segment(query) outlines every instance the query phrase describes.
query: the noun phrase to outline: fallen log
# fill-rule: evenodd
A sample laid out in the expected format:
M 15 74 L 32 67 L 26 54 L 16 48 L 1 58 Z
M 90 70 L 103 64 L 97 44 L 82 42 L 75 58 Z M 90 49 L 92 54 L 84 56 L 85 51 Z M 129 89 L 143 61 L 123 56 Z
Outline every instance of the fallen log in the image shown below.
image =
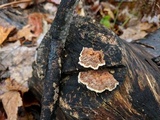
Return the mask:
M 87 18 L 82 18 L 77 16 L 70 22 L 64 22 L 66 14 L 71 15 L 69 18 L 73 17 L 73 13 L 68 12 L 66 13 L 62 13 L 73 8 L 70 3 L 62 0 L 62 2 L 57 13 L 57 17 L 49 31 L 38 49 L 37 59 L 33 65 L 34 70 L 33 74 L 33 78 L 30 82 L 30 89 L 40 100 L 42 97 L 42 104 L 41 119 L 47 119 L 72 120 L 77 119 L 81 120 L 85 119 L 94 120 L 104 120 L 108 119 L 113 120 L 133 119 L 140 120 L 145 119 L 160 120 L 160 71 L 156 63 L 152 61 L 153 56 L 141 47 L 135 44 L 128 43 L 121 39 L 119 37 L 109 30 Z M 73 0 L 74 2 L 79 0 Z M 62 24 L 59 20 L 62 20 Z
M 137 40 L 132 42 L 132 44 L 134 44 L 138 45 L 142 47 L 154 57 L 156 57 L 160 56 L 160 46 L 159 48 L 160 44 L 160 29 L 156 30 L 155 32 L 148 34 L 150 35 L 145 36 L 145 38 Z

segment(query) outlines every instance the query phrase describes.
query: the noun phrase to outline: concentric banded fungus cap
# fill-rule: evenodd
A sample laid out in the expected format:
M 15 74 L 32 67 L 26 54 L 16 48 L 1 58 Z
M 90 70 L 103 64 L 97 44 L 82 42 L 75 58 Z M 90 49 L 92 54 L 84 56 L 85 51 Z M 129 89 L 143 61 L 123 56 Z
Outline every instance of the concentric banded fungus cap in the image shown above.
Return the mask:
M 78 82 L 81 83 L 85 84 L 89 90 L 94 91 L 98 93 L 101 93 L 106 90 L 111 91 L 115 89 L 119 83 L 113 76 L 113 75 L 108 72 L 109 71 L 103 70 L 89 70 L 91 71 L 84 72 L 80 72 L 78 76 Z
M 94 51 L 93 48 L 89 48 L 83 47 L 83 48 L 80 54 L 79 61 L 78 63 L 82 66 L 86 68 L 90 68 L 89 67 L 95 70 L 99 68 L 99 66 L 101 66 L 105 65 L 105 61 L 103 60 L 104 56 L 103 51 Z

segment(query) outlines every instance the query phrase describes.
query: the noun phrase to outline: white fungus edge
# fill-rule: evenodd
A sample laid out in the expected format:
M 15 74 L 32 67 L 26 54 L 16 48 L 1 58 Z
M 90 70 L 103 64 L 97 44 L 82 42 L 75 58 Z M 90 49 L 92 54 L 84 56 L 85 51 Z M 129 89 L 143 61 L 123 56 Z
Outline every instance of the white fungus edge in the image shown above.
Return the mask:
M 118 84 L 119 86 L 119 82 L 118 81 L 115 83 L 113 88 L 111 89 L 107 87 L 104 88 L 106 89 L 100 90 L 93 89 L 93 88 L 88 86 L 88 83 L 82 81 L 80 77 L 81 72 L 79 72 L 78 79 L 78 83 L 82 83 L 82 84 L 86 85 L 87 89 L 88 89 L 97 93 L 101 93 L 105 91 L 105 90 L 112 91 L 117 87 Z
M 81 51 L 78 64 L 79 64 L 85 68 L 91 68 L 95 70 L 96 70 L 101 66 L 105 65 L 105 61 L 104 63 L 100 63 L 96 66 L 98 67 L 94 67 L 91 65 L 86 66 L 85 64 L 81 63 L 81 59 L 83 50 L 88 47 L 83 47 L 82 51 Z

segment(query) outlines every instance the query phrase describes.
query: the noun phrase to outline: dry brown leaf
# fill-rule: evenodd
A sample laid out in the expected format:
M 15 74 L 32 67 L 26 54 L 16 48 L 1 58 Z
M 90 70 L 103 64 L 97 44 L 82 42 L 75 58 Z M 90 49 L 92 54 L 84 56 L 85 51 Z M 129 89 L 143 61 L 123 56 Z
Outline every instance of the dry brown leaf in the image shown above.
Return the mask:
M 138 22 L 140 23 L 136 23 L 138 24 L 131 27 L 129 27 L 125 29 L 123 29 L 123 34 L 120 36 L 121 38 L 126 40 L 130 42 L 130 41 L 140 39 L 145 37 L 145 36 L 149 33 L 145 32 L 152 28 L 153 24 L 147 23 L 148 22 L 142 23 Z
M 52 2 L 56 4 L 60 4 L 61 0 L 50 0 L 48 1 Z
M 21 84 L 14 80 L 12 80 L 9 78 L 6 80 L 5 81 L 6 86 L 5 86 L 7 90 L 11 91 L 15 90 L 13 91 L 21 91 L 23 93 L 27 92 L 29 89 Z
M 32 39 L 37 36 L 33 35 L 35 34 L 31 32 L 34 30 L 34 27 L 30 25 L 27 25 L 25 26 L 20 30 L 17 32 L 17 34 L 12 37 L 9 38 L 9 41 L 13 41 L 18 40 L 22 38 L 26 38 L 24 39 L 26 40 L 32 41 Z
M 129 27 L 131 28 L 124 29 L 123 32 L 123 34 L 119 37 L 129 42 L 133 41 L 134 40 L 140 39 L 145 37 L 147 34 L 145 31 L 141 31 L 140 29 L 136 29 L 135 27 L 133 28 Z
M 20 91 L 22 94 L 28 91 L 29 89 L 29 88 L 25 86 L 22 84 L 21 84 L 14 80 L 12 80 L 9 78 L 4 81 L 0 83 L 0 95 L 4 94 L 5 92 L 12 91 Z
M 153 25 L 153 24 L 145 22 L 143 22 L 138 25 L 138 26 L 140 30 L 146 30 L 150 29 Z
M 27 26 L 24 26 L 22 30 L 18 31 L 17 35 L 18 37 L 18 39 L 25 37 L 26 40 L 30 40 L 31 41 L 34 36 L 35 38 L 35 36 L 32 32 L 33 28 L 34 30 L 33 26 L 29 25 L 25 25 Z
M 113 11 L 109 8 L 104 8 L 104 10 L 103 11 L 108 13 L 108 14 L 112 19 L 116 19 L 115 18 Z
M 33 32 L 36 37 L 38 37 L 43 31 L 43 21 L 44 15 L 40 13 L 33 13 L 29 15 L 28 18 L 28 24 L 32 26 L 33 28 Z
M 113 20 L 115 16 L 114 15 L 113 11 L 116 9 L 115 6 L 114 7 L 111 3 L 107 2 L 101 2 L 100 4 L 101 6 L 100 13 L 102 16 L 103 17 L 107 15 L 109 15 Z
M 0 26 L 0 45 L 4 42 L 12 31 L 15 30 L 15 27 L 13 26 L 6 27 Z
M 3 106 L 6 112 L 7 116 L 7 120 L 17 120 L 18 107 L 22 106 L 23 102 L 22 104 L 22 99 L 19 92 L 15 91 L 10 91 L 8 92 L 7 92 L 0 96 L 0 99 L 2 99 Z
M 37 46 L 34 46 L 35 47 L 31 47 L 21 46 L 20 41 L 17 41 L 13 43 L 8 44 L 7 46 L 3 46 L 0 50 L 0 59 L 1 64 L 3 64 L 5 68 L 9 68 L 10 77 L 12 80 L 16 80 L 18 83 L 22 84 L 26 87 L 28 87 L 28 79 L 32 77 L 32 64 L 34 60 L 35 62 L 35 55 L 36 49 L 37 47 L 41 42 L 47 32 L 50 28 L 50 25 L 45 21 L 43 21 L 43 32 L 38 38 L 36 42 Z M 1 93 L 1 83 L 0 85 L 0 94 L 3 94 L 4 92 Z
M 47 18 L 46 16 L 40 13 L 33 13 L 29 15 L 28 18 L 28 25 L 24 26 L 22 29 L 17 32 L 17 34 L 12 37 L 9 38 L 10 42 L 11 41 L 17 40 L 23 38 L 26 40 L 32 41 L 34 37 L 35 38 L 40 36 L 39 35 L 43 32 L 43 19 L 44 17 Z
M 12 7 L 19 7 L 23 9 L 27 8 L 29 5 L 33 4 L 33 1 L 31 0 L 21 0 L 13 2 Z
M 53 17 L 52 18 L 55 18 L 55 15 L 57 11 L 57 6 L 55 4 L 47 2 L 44 6 L 44 9 L 49 12 L 49 15 Z M 52 20 L 53 20 L 54 19 L 52 19 Z
M 35 59 L 35 57 L 36 45 L 35 47 L 31 47 L 21 46 L 19 41 L 16 41 L 18 42 L 8 44 L 7 46 L 3 46 L 0 50 L 0 54 L 1 64 L 6 65 L 4 66 L 9 68 L 10 76 L 10 78 L 15 80 L 19 83 L 24 85 L 24 86 L 28 87 L 27 79 L 28 80 L 31 76 L 32 78 L 32 64 Z

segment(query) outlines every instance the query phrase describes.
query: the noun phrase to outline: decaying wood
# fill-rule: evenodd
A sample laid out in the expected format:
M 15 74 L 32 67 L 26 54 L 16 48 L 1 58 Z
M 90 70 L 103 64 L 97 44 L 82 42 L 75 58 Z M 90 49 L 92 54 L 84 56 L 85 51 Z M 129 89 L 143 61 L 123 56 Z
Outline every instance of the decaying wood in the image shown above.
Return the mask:
M 75 19 L 73 24 L 71 26 L 69 34 L 67 38 L 65 49 L 66 54 L 63 56 L 65 56 L 62 70 L 65 77 L 62 79 L 61 92 L 59 102 L 59 106 L 69 115 L 78 119 L 82 119 L 86 118 L 93 119 L 99 119 L 103 120 L 108 118 L 113 119 L 159 119 L 160 107 L 160 97 L 159 88 L 160 84 L 159 71 L 155 63 L 152 62 L 152 57 L 148 53 L 138 46 L 132 45 L 120 39 L 109 31 L 105 29 L 101 26 L 95 25 L 91 22 L 86 21 L 86 22 Z M 101 50 L 104 52 L 105 56 L 106 65 L 100 68 L 111 72 L 116 79 L 120 84 L 116 90 L 110 92 L 106 91 L 100 94 L 98 94 L 89 90 L 83 85 L 78 83 L 78 72 L 90 70 L 82 68 L 78 63 L 77 65 L 80 52 L 84 46 L 86 47 L 90 47 L 97 50 Z
M 40 47 L 40 51 L 43 51 L 42 56 L 43 56 L 41 61 L 39 62 L 42 63 L 47 61 L 47 63 L 41 64 L 37 63 L 40 61 L 38 59 L 36 65 L 38 66 L 34 69 L 42 68 L 44 65 L 46 68 L 46 70 L 43 70 L 39 72 L 41 73 L 36 75 L 39 75 L 44 72 L 46 74 L 44 77 L 44 86 L 42 100 L 41 119 L 42 120 L 47 120 L 54 119 L 55 117 L 55 112 L 57 105 L 56 105 L 58 100 L 59 94 L 59 85 L 61 74 L 61 56 L 64 45 L 68 34 L 68 30 L 73 17 L 72 15 L 74 7 L 75 6 L 77 1 L 75 0 L 69 0 L 67 1 L 63 0 L 60 5 L 58 10 L 56 18 L 55 17 L 54 22 L 51 27 L 51 31 L 48 33 L 44 39 L 45 43 L 44 44 L 47 49 L 42 47 L 44 46 L 42 44 Z
M 51 117 L 52 115 L 56 114 L 58 120 L 76 120 L 74 119 L 83 120 L 87 119 L 92 120 L 122 120 L 126 119 L 137 120 L 149 119 L 156 120 L 160 120 L 160 71 L 157 66 L 152 60 L 153 56 L 151 55 L 140 46 L 125 42 L 109 30 L 87 18 L 76 17 L 67 25 L 63 18 L 65 18 L 64 13 L 66 8 L 63 9 L 60 7 L 56 18 L 50 30 L 39 47 L 37 60 L 33 66 L 34 70 L 33 76 L 36 78 L 32 81 L 30 81 L 31 90 L 39 96 L 40 100 L 42 95 L 42 114 L 41 119 L 56 119 Z M 85 68 L 78 64 L 80 54 L 83 48 L 83 47 L 92 48 L 95 50 L 102 50 L 104 54 L 105 65 L 100 67 L 98 70 L 109 71 L 120 84 L 112 91 L 105 91 L 101 93 L 98 93 L 88 90 L 85 85 L 78 83 L 78 76 L 79 72 L 92 70 L 89 68 Z M 67 2 L 64 2 L 61 6 L 67 5 Z M 62 68 L 58 62 L 61 58 L 61 62 Z M 55 91 L 59 88 L 60 92 Z M 44 82 L 44 90 L 42 88 Z M 65 45 L 63 50 L 63 44 Z

